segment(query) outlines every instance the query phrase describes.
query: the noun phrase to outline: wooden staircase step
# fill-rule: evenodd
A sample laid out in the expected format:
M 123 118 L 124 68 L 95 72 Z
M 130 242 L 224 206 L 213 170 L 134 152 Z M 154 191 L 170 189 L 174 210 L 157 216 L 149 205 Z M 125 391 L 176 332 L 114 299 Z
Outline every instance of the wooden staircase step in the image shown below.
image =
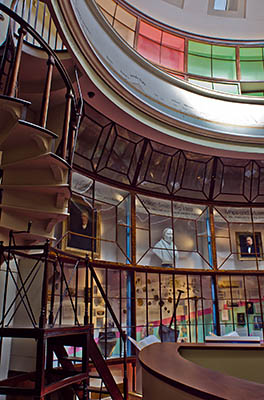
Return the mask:
M 21 146 L 25 147 L 30 139 L 38 136 L 42 137 L 46 139 L 57 139 L 59 136 L 49 130 L 40 126 L 24 120 L 19 119 L 15 125 L 10 131 L 9 135 L 1 146 L 1 149 L 4 150 L 8 149 L 9 150 L 15 147 L 16 148 Z
M 2 169 L 6 169 L 27 168 L 47 168 L 47 166 L 53 166 L 51 165 L 57 166 L 65 170 L 69 170 L 70 166 L 66 161 L 57 155 L 51 152 L 47 152 L 37 156 L 31 157 L 26 158 L 22 160 L 18 160 L 10 163 L 7 163 L 3 162 L 1 166 Z
M 0 204 L 0 209 L 17 215 L 28 215 L 30 221 L 30 216 L 39 220 L 54 219 L 56 219 L 56 222 L 62 221 L 65 218 L 69 216 L 69 213 L 65 212 L 53 211 L 44 210 L 14 206 L 4 205 L 5 204 Z
M 35 242 L 40 242 L 42 243 L 44 239 L 44 235 L 39 233 L 31 233 L 33 232 L 28 233 L 24 232 L 26 233 L 21 233 L 17 236 L 16 240 L 16 244 L 19 245 L 28 244 L 26 245 L 37 243 Z M 8 237 L 10 230 L 14 229 L 14 227 L 2 225 L 1 223 L 0 230 L 0 237 L 2 236 L 8 238 Z M 56 237 L 51 233 L 45 232 L 45 239 L 48 239 L 52 241 L 56 240 Z
M 16 185 L 2 184 L 1 186 L 0 184 L 0 189 L 4 190 L 17 191 L 29 192 L 40 193 L 59 194 L 64 194 L 65 198 L 69 199 L 71 194 L 70 190 L 69 185 L 65 184 L 43 185 L 28 185 L 20 184 Z
M 0 148 L 3 152 L 3 163 L 8 163 L 17 161 L 22 160 L 25 158 L 33 157 L 44 153 L 53 151 L 52 146 L 53 142 L 58 136 L 54 133 L 46 129 L 34 124 L 27 121 L 22 120 L 18 120 L 5 136 L 0 145 Z M 1 135 L 0 138 L 1 141 Z
M 26 100 L 20 99 L 17 97 L 13 97 L 7 96 L 4 94 L 0 94 L 0 108 L 8 109 L 13 107 L 14 104 L 19 106 L 22 108 L 30 106 L 31 102 Z

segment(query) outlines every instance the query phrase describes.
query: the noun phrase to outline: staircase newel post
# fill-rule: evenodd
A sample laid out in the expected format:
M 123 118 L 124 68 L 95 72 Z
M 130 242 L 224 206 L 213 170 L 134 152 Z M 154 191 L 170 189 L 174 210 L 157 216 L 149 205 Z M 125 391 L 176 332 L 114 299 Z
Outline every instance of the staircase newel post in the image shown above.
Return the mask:
M 88 320 L 88 311 L 89 293 L 89 272 L 89 259 L 88 255 L 86 255 L 85 264 L 85 287 L 84 292 L 85 290 L 84 296 L 85 304 L 84 321 L 84 325 L 88 325 L 89 321 Z
M 21 61 L 22 49 L 24 37 L 27 32 L 26 31 L 23 27 L 20 27 L 18 31 L 19 35 L 15 56 L 14 64 L 11 75 L 10 80 L 8 91 L 7 95 L 11 97 L 15 97 L 15 94 L 19 70 Z
M 48 67 L 45 84 L 42 102 L 40 117 L 40 123 L 39 121 L 40 126 L 44 127 L 45 128 L 46 127 L 48 111 L 49 103 L 50 99 L 50 95 L 52 79 L 53 70 L 55 63 L 55 61 L 53 57 L 49 55 L 49 57 L 47 63 Z
M 46 324 L 47 303 L 48 281 L 48 265 L 49 245 L 49 240 L 47 240 L 44 246 L 44 265 L 43 280 L 42 289 L 41 306 L 41 310 L 39 320 L 39 328 L 44 328 Z

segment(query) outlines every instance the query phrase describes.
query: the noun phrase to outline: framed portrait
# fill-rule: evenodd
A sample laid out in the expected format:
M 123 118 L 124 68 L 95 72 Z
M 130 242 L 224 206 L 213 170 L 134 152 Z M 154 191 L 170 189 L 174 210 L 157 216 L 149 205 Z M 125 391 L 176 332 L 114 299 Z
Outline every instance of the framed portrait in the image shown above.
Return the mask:
M 257 258 L 258 260 L 262 260 L 263 258 L 263 250 L 261 232 L 236 232 L 236 238 L 238 258 L 240 260 L 253 260 Z
M 237 325 L 244 326 L 246 324 L 245 317 L 245 313 L 237 313 Z
M 247 301 L 246 304 L 247 314 L 251 314 L 250 315 L 254 314 L 254 303 L 249 301 Z
M 69 216 L 63 224 L 63 238 L 62 249 L 77 255 L 85 256 L 93 254 L 93 257 L 98 258 L 100 255 L 100 215 L 99 211 L 94 209 L 89 203 L 80 198 L 74 197 L 69 204 Z

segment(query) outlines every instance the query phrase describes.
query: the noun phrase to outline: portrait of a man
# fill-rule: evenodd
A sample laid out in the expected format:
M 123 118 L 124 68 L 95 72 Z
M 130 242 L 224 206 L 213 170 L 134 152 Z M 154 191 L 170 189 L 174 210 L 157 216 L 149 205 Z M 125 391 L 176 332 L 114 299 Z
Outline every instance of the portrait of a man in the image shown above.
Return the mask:
M 254 234 L 250 233 L 237 233 L 238 255 L 239 259 L 242 260 L 248 260 L 256 258 L 261 259 L 263 258 L 263 256 L 261 234 L 260 232 L 254 232 Z
M 72 250 L 79 253 L 84 254 L 90 252 L 99 253 L 98 236 L 98 215 L 97 211 L 92 208 L 89 204 L 83 201 L 78 199 L 79 200 L 71 200 L 69 207 L 69 211 L 70 215 L 68 219 L 66 228 L 67 232 L 67 237 L 66 246 L 67 250 Z

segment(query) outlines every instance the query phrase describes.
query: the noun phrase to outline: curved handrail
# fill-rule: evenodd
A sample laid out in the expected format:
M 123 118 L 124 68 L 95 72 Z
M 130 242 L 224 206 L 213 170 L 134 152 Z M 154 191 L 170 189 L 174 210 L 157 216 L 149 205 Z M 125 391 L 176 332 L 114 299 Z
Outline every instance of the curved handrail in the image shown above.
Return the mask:
M 21 55 L 24 38 L 27 33 L 31 35 L 40 45 L 42 49 L 48 56 L 47 66 L 47 73 L 45 85 L 43 92 L 42 104 L 40 112 L 40 125 L 45 128 L 46 127 L 51 89 L 51 84 L 53 69 L 55 66 L 67 90 L 63 129 L 60 143 L 57 148 L 57 154 L 59 153 L 63 159 L 72 162 L 72 158 L 74 138 L 78 129 L 82 107 L 82 95 L 78 85 L 79 100 L 77 100 L 77 96 L 71 80 L 66 70 L 57 55 L 39 34 L 22 18 L 9 8 L 3 4 L 0 4 L 0 10 L 10 17 L 12 21 L 14 21 L 20 25 L 19 34 L 17 41 L 17 47 L 12 67 L 9 76 L 9 86 L 6 93 L 8 96 L 15 97 L 15 93 L 20 65 Z M 75 126 L 73 126 L 72 121 L 76 122 Z M 9 29 L 7 34 L 10 34 Z M 78 78 L 76 74 L 76 79 Z
M 74 94 L 76 93 L 75 92 L 69 76 L 66 70 L 54 51 L 51 48 L 39 34 L 22 18 L 9 8 L 3 4 L 0 3 L 0 11 L 2 11 L 18 23 L 19 23 L 21 27 L 22 27 L 39 42 L 48 55 L 51 55 L 54 59 L 55 64 L 58 69 L 65 84 L 72 92 Z
M 194 398 L 201 399 L 213 399 L 238 400 L 245 399 L 258 400 L 263 397 L 264 384 L 252 382 L 203 367 L 182 357 L 179 350 L 186 348 L 190 350 L 199 347 L 205 349 L 221 349 L 234 348 L 234 345 L 224 345 L 198 344 L 198 345 L 167 343 L 155 343 L 141 350 L 139 355 L 139 359 L 142 366 L 146 371 L 159 380 L 159 385 L 166 384 L 176 388 L 187 394 L 191 394 Z M 264 350 L 260 345 L 241 345 L 235 349 L 257 350 L 262 351 Z
M 57 29 L 54 33 L 52 33 L 51 24 L 53 23 L 55 28 L 55 25 L 49 12 L 48 6 L 45 1 L 37 0 L 37 4 L 33 4 L 32 0 L 31 1 L 19 0 L 13 0 L 10 6 L 11 9 L 23 18 L 25 18 L 30 25 L 30 22 L 33 8 L 37 9 L 33 14 L 34 16 L 32 26 L 36 31 L 41 32 L 41 36 L 45 36 L 45 31 L 47 37 L 48 43 L 51 47 L 51 39 L 53 36 L 55 42 L 53 48 L 54 51 L 59 52 L 65 52 L 66 48 L 63 43 L 61 39 Z M 37 23 L 39 15 L 40 7 L 41 2 L 44 8 L 41 25 Z M 35 40 L 31 43 L 26 36 L 25 40 L 29 46 L 38 47 L 35 43 Z M 58 47 L 58 41 L 61 44 Z M 21 13 L 18 12 L 18 9 L 20 9 Z M 48 19 L 48 21 L 45 20 Z

